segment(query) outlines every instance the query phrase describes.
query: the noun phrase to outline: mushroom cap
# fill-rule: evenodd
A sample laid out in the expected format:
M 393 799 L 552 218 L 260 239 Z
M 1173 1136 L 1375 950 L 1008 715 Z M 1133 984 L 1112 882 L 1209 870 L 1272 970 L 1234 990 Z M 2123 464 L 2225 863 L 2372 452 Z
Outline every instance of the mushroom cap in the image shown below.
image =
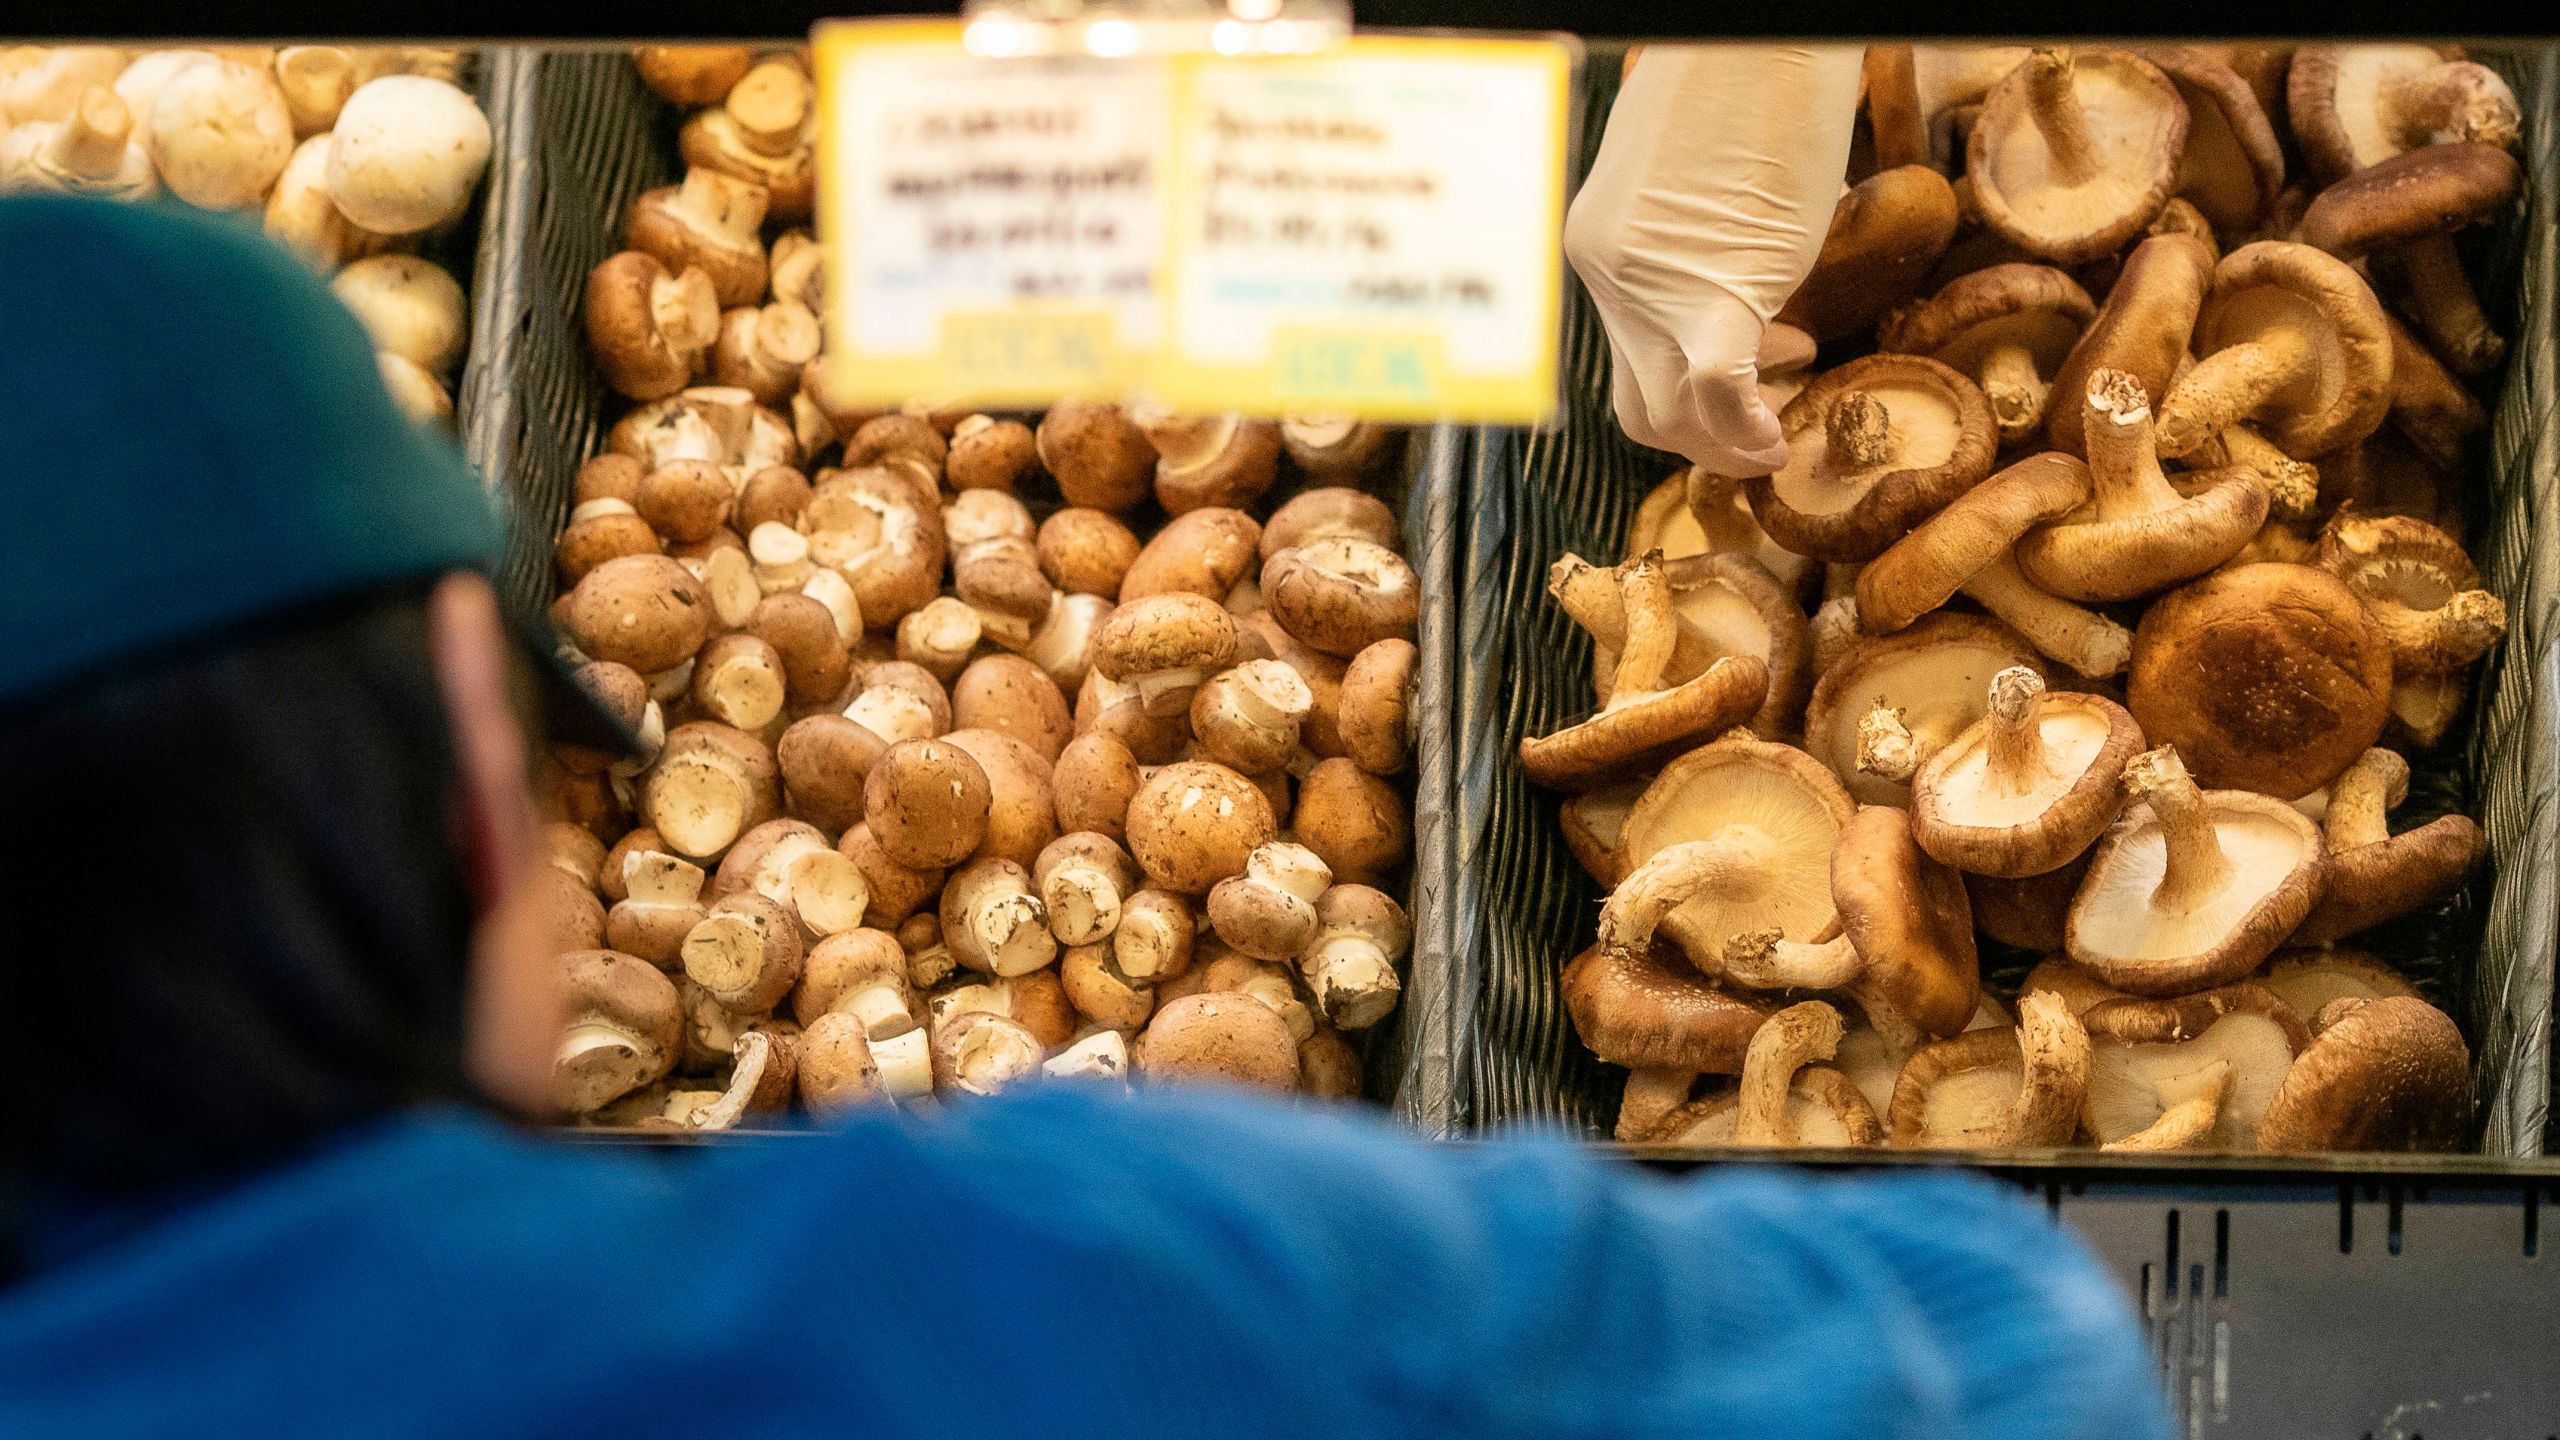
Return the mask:
M 1560 808 L 1560 821 L 1569 850 L 1595 882 L 1605 888 L 1615 885 L 1623 872 L 1619 851 L 1624 821 L 1651 777 L 1569 797 Z
M 2190 234 L 2170 233 L 2151 236 L 2131 250 L 2102 307 L 2050 381 L 2054 394 L 2085 395 L 2092 372 L 2106 367 L 2124 371 L 2140 382 L 2147 398 L 2156 405 L 2187 353 L 2194 326 L 2212 282 L 2216 258 L 2210 247 Z M 2064 404 L 2048 406 L 2047 437 L 2055 449 L 2084 455 L 2085 407 Z
M 1871 634 L 1892 634 L 1947 602 L 1970 580 L 2015 548 L 2020 538 L 2040 523 L 2058 519 L 2086 500 L 2092 485 L 2087 465 L 2067 454 L 2049 451 L 2029 456 L 1986 479 L 1910 531 L 1859 571 L 1856 588 L 1859 623 Z
M 1826 1063 L 1801 1066 L 1789 1081 L 1784 1118 L 1794 1135 L 1791 1148 L 1850 1148 L 1878 1145 L 1885 1139 L 1884 1128 L 1864 1094 L 1842 1070 Z M 1672 1111 L 1650 1129 L 1639 1143 L 1703 1147 L 1735 1145 L 1739 1118 L 1739 1091 L 1690 1102 Z
M 2059 1146 L 2071 1141 L 2085 1103 L 2091 1046 L 2085 1029 L 2057 996 L 2029 992 L 2021 995 L 2022 1024 L 1979 1026 L 1920 1048 L 1902 1068 L 1889 1097 L 1888 1125 L 1891 1144 L 1974 1148 L 1994 1146 Z
M 2319 568 L 2343 581 L 2379 627 L 2391 649 L 2395 673 L 2404 679 L 2413 674 L 2454 670 L 2478 658 L 2504 633 L 2504 604 L 2479 591 L 2479 577 L 2462 545 L 2438 527 L 2411 516 L 2362 514 L 2341 512 L 2323 531 L 2314 560 Z
M 1907 804 L 1910 786 L 1858 770 L 1859 721 L 1878 707 L 1901 709 L 1903 722 L 1924 755 L 1988 714 L 1989 681 L 2003 669 L 2022 665 L 2043 673 L 2042 661 L 2025 641 L 2000 622 L 1973 615 L 1937 611 L 1897 634 L 1859 640 L 1816 684 L 1806 713 L 1805 749 L 1831 768 L 1859 804 Z
M 2121 247 L 2160 211 L 2176 188 L 2178 161 L 2190 122 L 2176 86 L 2154 64 L 2126 51 L 2083 48 L 2058 61 L 2035 55 L 1990 88 L 1967 142 L 1967 172 L 1986 227 L 2028 251 L 2066 265 L 2091 260 Z M 2075 183 L 2064 177 L 2034 115 L 2032 97 L 2040 64 L 2067 66 L 2069 86 L 2086 120 L 2090 143 L 2104 161 Z
M 1690 681 L 1611 706 L 1553 735 L 1524 738 L 1518 749 L 1523 769 L 1534 783 L 1571 791 L 1594 788 L 1663 763 L 1669 757 L 1743 724 L 1760 709 L 1768 693 L 1769 667 L 1755 656 L 1721 657 Z
M 2305 945 L 2325 944 L 2442 900 L 2458 890 L 2487 851 L 2486 837 L 2478 823 L 2466 815 L 2450 814 L 2375 843 L 2331 849 L 2328 853 L 2329 880 L 2324 898 L 2297 930 L 2294 940 Z
M 1863 330 L 1889 308 L 1916 293 L 1958 229 L 1960 215 L 1954 191 L 1944 177 L 1926 165 L 1914 164 L 1883 170 L 1856 183 L 1837 203 L 1813 268 L 1779 311 L 1776 322 L 1800 328 L 1819 340 L 1836 340 Z
M 2309 566 L 2268 562 L 2213 573 L 2154 602 L 2137 628 L 2126 703 L 2151 745 L 2174 745 L 2203 787 L 2253 790 L 2294 799 L 2330 783 L 2375 743 L 2389 711 L 2392 669 L 2389 645 L 2345 584 Z
M 2136 995 L 2174 995 L 2236 980 L 2248 974 L 2290 935 L 2317 902 L 2324 883 L 2323 845 L 2317 828 L 2288 804 L 2246 791 L 2203 791 L 2214 835 L 2229 863 L 2220 882 L 2179 909 L 2164 906 L 2158 895 L 2167 866 L 2168 840 L 2161 821 L 2147 806 L 2131 810 L 2099 844 L 2069 913 L 2065 944 L 2070 957 L 2110 984 Z
M 646 962 L 614 950 L 586 950 L 564 953 L 557 958 L 570 999 L 570 1024 L 554 1079 L 562 1105 L 574 1113 L 585 1113 L 669 1073 L 682 1054 L 683 1030 L 680 998 L 671 979 Z M 588 1030 L 620 1032 L 618 1036 L 583 1035 Z M 589 1037 L 602 1043 L 581 1044 Z
M 270 73 L 234 59 L 207 58 L 183 66 L 167 76 L 149 105 L 147 120 L 136 114 L 135 126 L 146 129 L 149 155 L 171 193 L 193 206 L 212 210 L 235 209 L 259 203 L 288 164 L 296 144 L 288 108 Z M 351 215 L 366 230 L 391 233 Z M 344 148 L 342 139 L 332 145 L 332 159 Z
M 1419 616 L 1420 584 L 1408 563 L 1392 549 L 1357 535 L 1322 536 L 1273 555 L 1263 566 L 1258 584 L 1266 610 L 1296 639 L 1317 650 L 1347 659 L 1381 638 L 1413 638 Z
M 1298 1044 L 1286 1021 L 1273 1009 L 1241 993 L 1210 992 L 1184 996 L 1164 1004 L 1149 1022 L 1136 1053 L 1138 1072 L 1159 1082 L 1239 1084 L 1284 1091 L 1296 1089 L 1299 1078 Z
M 2023 979 L 2020 986 L 2021 998 L 2033 993 L 2049 993 L 2059 1000 L 2076 1019 L 2095 1006 L 2109 1001 L 2128 998 L 2124 992 L 2108 984 L 2093 973 L 2063 957 L 2053 956 L 2040 961 Z
M 2474 140 L 2501 146 L 2515 142 L 2519 113 L 2513 93 L 2492 71 L 2461 60 L 2448 48 L 2412 43 L 2362 45 L 2305 45 L 2297 48 L 2287 74 L 2287 109 L 2290 126 L 2315 178 L 2329 184 L 2416 146 Z M 2438 118 L 2447 122 L 2442 129 L 2412 130 L 2397 122 L 2411 117 L 2395 115 L 2397 97 L 2447 81 L 2460 98 Z
M 2397 996 L 2417 997 L 2416 987 L 2375 957 L 2363 952 L 2326 948 L 2281 952 L 2254 981 L 2279 996 L 2301 1016 L 2314 1023 L 2332 1001 L 2344 998 L 2375 999 Z
M 2363 277 L 2341 260 L 2309 245 L 2283 241 L 2258 241 L 2226 254 L 2216 267 L 2212 291 L 2198 317 L 2191 345 L 2197 356 L 2208 356 L 2281 327 L 2298 327 L 2311 337 L 2312 370 L 2270 399 L 2256 417 L 2268 436 L 2289 455 L 2321 455 L 2369 435 L 2387 415 L 2391 396 L 2391 341 L 2381 306 Z
M 1944 864 L 1974 873 L 2014 879 L 2053 871 L 2087 849 L 2116 818 L 2123 804 L 2120 780 L 2124 765 L 2144 748 L 2143 735 L 2130 713 L 2101 695 L 2041 690 L 2027 705 L 2027 723 L 2034 725 L 2039 745 L 2024 773 L 2007 767 L 1994 779 L 1994 719 L 1988 717 L 1967 728 L 1922 764 L 1914 780 L 1911 815 L 1919 846 Z
M 2254 984 L 2239 983 L 2173 999 L 2122 999 L 2093 1006 L 2080 1018 L 2092 1041 L 2090 1080 L 2083 1112 L 2083 1127 L 2102 1144 L 2118 1141 L 2149 1127 L 2171 1105 L 2189 1099 L 2227 1071 L 2230 1087 L 2212 1130 L 2210 1148 L 2240 1152 L 2257 1148 L 2260 1123 L 2293 1060 L 2309 1040 L 2301 1018 L 2273 994 Z
M 1104 677 L 1123 681 L 1166 671 L 1223 668 L 1233 657 L 1237 642 L 1236 622 L 1218 601 L 1191 593 L 1169 592 L 1137 598 L 1114 608 L 1095 637 L 1093 665 Z
M 2080 284 L 2063 271 L 2044 265 L 2013 262 L 1998 264 L 1957 277 L 1930 298 L 1887 316 L 1876 333 L 1880 350 L 1930 356 L 1966 374 L 1978 374 L 1984 353 L 1996 345 L 2017 345 L 2035 356 L 2038 370 L 2049 373 L 2066 357 L 2097 308 Z
M 1747 723 L 1765 738 L 1782 738 L 1794 732 L 1812 682 L 1810 633 L 1797 596 L 1750 554 L 1721 551 L 1659 561 L 1680 625 L 1672 658 L 1663 671 L 1664 683 L 1677 686 L 1702 674 L 1719 658 L 1750 655 L 1768 666 L 1767 693 Z M 1594 686 L 1605 694 L 1613 681 L 1619 653 L 1610 639 L 1594 635 Z M 1622 617 L 1624 604 L 1613 601 Z
M 1966 884 L 1978 927 L 1984 936 L 2000 944 L 2041 953 L 2061 952 L 2065 943 L 2068 909 L 2085 873 L 2091 851 L 2084 853 L 2055 870 L 2038 875 L 2014 879 L 1966 873 Z
M 342 106 L 332 131 L 327 178 L 331 197 L 354 224 L 377 234 L 398 235 L 424 231 L 459 216 L 468 206 L 491 153 L 491 129 L 471 95 L 442 80 L 420 75 L 390 75 L 360 86 Z
M 1223 766 L 1205 762 L 1184 761 L 1164 766 L 1146 779 L 1131 802 L 1126 823 L 1128 848 L 1154 886 L 1181 894 L 1202 895 L 1224 878 L 1244 873 L 1251 851 L 1274 838 L 1278 829 L 1268 800 L 1248 779 Z
M 2517 160 L 2503 148 L 2473 142 L 2426 146 L 2379 162 L 2329 186 L 2312 201 L 2297 229 L 2301 242 L 2348 261 L 2380 248 L 2421 237 L 2449 232 L 2486 219 L 2512 201 L 2521 188 L 2522 172 Z
M 563 611 L 570 637 L 590 658 L 623 664 L 648 677 L 680 666 L 700 649 L 710 633 L 711 605 L 698 580 L 676 559 L 647 553 L 610 558 L 588 571 L 566 598 Z
M 1884 1008 L 1927 1035 L 1959 1032 L 1975 1014 L 1979 983 L 1979 967 L 1969 902 L 1959 874 L 1932 859 L 1914 840 L 1910 815 L 1894 806 L 1865 806 L 1839 829 L 1830 861 L 1830 889 L 1842 928 L 1864 965 L 1853 989 L 1869 1011 Z
M 2318 1035 L 2294 1061 L 2262 1115 L 2257 1139 L 2264 1149 L 2291 1151 L 2449 1151 L 2459 1148 L 2468 1134 L 2472 1107 L 2469 1052 L 2458 1027 L 2443 1012 L 2413 996 L 2335 1000 Z
M 1267 531 L 1242 510 L 1206 505 L 1173 518 L 1122 565 L 1122 581 L 1111 594 L 1123 604 L 1160 593 L 1183 592 L 1205 597 L 1222 604 L 1239 582 L 1258 573 L 1258 556 Z
M 1877 354 L 1851 361 L 1816 378 L 1786 406 L 1779 419 L 1790 448 L 1787 462 L 1777 473 L 1745 481 L 1752 512 L 1773 540 L 1797 554 L 1832 561 L 1862 561 L 1881 553 L 1915 523 L 1942 508 L 1989 474 L 1996 449 L 1996 430 L 1988 404 L 1973 382 L 1941 362 L 1914 355 Z M 1834 441 L 1833 424 L 1853 412 L 1870 418 L 1881 408 L 1880 432 L 1854 448 Z
M 1726 938 L 1773 927 L 1787 940 L 1813 941 L 1827 934 L 1838 916 L 1831 895 L 1831 855 L 1839 833 L 1852 819 L 1855 804 L 1827 769 L 1802 750 L 1732 734 L 1673 761 L 1639 796 L 1621 831 L 1620 862 L 1630 871 L 1660 851 L 1688 841 L 1732 838 L 1750 851 L 1754 862 L 1735 877 L 1739 893 L 1727 897 L 1707 892 L 1690 897 L 1665 918 L 1662 929 L 1683 940 L 1692 956 L 1719 957 Z
M 1673 957 L 1669 946 L 1659 945 L 1614 954 L 1595 944 L 1567 964 L 1561 981 L 1564 1003 L 1578 1035 L 1599 1059 L 1632 1068 L 1669 1068 L 1698 1073 L 1739 1074 L 1750 1038 L 1770 1012 L 1767 1006 L 1710 984 L 1693 967 Z
M 2236 233 L 2251 229 L 2272 208 L 2285 180 L 2284 158 L 2278 137 L 2257 92 L 2214 46 L 2156 46 L 2140 52 L 2170 78 L 2186 106 L 2189 121 L 2177 168 L 2177 194 L 2194 205 L 2217 232 Z

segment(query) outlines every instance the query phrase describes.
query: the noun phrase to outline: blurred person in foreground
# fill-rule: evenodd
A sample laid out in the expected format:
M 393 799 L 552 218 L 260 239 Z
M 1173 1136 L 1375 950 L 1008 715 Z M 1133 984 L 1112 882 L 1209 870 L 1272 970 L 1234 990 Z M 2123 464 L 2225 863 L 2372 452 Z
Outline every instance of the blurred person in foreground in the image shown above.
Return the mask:
M 815 1139 L 656 1151 L 566 1144 L 538 1133 L 562 1016 L 554 964 L 529 898 L 542 861 L 491 568 L 502 522 L 448 440 L 408 425 L 382 390 L 365 337 L 313 276 L 238 221 L 88 201 L 0 200 L 0 443 L 13 503 L 0 572 L 0 806 L 20 835 L 0 1053 L 0 1436 L 149 1436 L 1114 1436 L 1599 1435 L 2141 1437 L 2167 1434 L 2130 1311 L 2105 1273 L 2040 1210 L 1988 1183 L 1957 1177 L 1828 1181 L 1730 1169 L 1667 1180 L 1560 1138 L 1431 1145 L 1374 1118 L 1212 1090 L 1119 1097 L 1059 1083 L 919 1119 L 880 1108 Z

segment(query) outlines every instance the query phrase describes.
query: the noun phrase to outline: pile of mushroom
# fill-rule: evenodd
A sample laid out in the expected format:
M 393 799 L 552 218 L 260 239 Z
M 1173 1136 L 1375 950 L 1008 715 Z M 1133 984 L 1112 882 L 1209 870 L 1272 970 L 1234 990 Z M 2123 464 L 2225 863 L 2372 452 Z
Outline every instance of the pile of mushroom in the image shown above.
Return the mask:
M 822 327 L 807 189 L 770 149 L 755 172 L 718 160 L 715 141 L 807 131 L 810 75 L 796 52 L 642 51 L 642 75 L 677 103 L 715 105 L 686 123 L 686 178 L 638 197 L 584 301 L 597 366 L 632 407 L 578 476 L 575 508 L 557 543 L 556 625 L 590 689 L 654 748 L 642 758 L 556 748 L 543 770 L 562 963 L 582 1006 L 559 1055 L 559 1101 L 589 1124 L 725 1129 L 798 1103 L 813 1111 L 991 1093 L 1044 1075 L 1222 1082 L 1342 1099 L 1361 1093 L 1360 1037 L 1397 1007 L 1412 927 L 1395 898 L 1409 855 L 1418 590 L 1391 507 L 1369 490 L 1395 467 L 1400 437 L 1362 422 L 1152 413 L 1081 400 L 1014 417 L 931 400 L 886 413 L 830 410 L 810 382 Z
M 2468 1139 L 2472 1077 L 2461 1031 L 2385 965 L 2340 945 L 2459 890 L 2485 855 L 2481 828 L 2462 814 L 2396 825 L 2410 761 L 2445 738 L 2506 618 L 2462 549 L 2461 462 L 2486 415 L 2471 389 L 2501 353 L 2455 258 L 2451 232 L 2493 218 L 2517 193 L 2517 106 L 2495 73 L 2438 47 L 1872 48 L 1852 191 L 1761 358 L 1791 449 L 1784 469 L 1747 478 L 1677 473 L 1643 502 L 1621 564 L 1558 560 L 1549 591 L 1597 645 L 1597 711 L 1519 748 L 1527 777 L 1559 791 L 1571 849 L 1608 893 L 1593 945 L 1564 970 L 1564 1001 L 1586 1045 L 1629 1071 L 1618 1138 L 1695 1144 L 2266 1149 L 2448 1149 Z M 1984 989 L 1983 941 L 2041 958 L 2013 999 Z
M 450 388 L 468 339 L 464 291 L 449 271 L 415 253 L 464 218 L 492 149 L 489 125 L 470 94 L 458 87 L 462 52 L 408 47 L 311 45 L 132 51 L 91 45 L 0 49 L 0 192 L 23 190 L 141 200 L 164 192 L 200 209 L 263 212 L 265 230 L 323 271 L 371 336 L 386 387 L 405 411 L 425 424 L 447 421 L 453 410 Z

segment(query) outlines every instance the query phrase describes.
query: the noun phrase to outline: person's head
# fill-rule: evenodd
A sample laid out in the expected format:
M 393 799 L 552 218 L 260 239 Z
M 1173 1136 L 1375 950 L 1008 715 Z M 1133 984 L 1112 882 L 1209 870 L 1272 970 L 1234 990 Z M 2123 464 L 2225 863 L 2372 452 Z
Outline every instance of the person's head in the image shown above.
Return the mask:
M 31 1191 L 114 1201 L 221 1181 L 293 1154 L 342 1127 L 426 1100 L 475 1098 L 527 1113 L 543 1105 L 559 1006 L 530 882 L 540 867 L 525 741 L 510 700 L 509 640 L 485 571 L 501 539 L 500 513 L 448 440 L 414 427 L 392 406 L 361 328 L 311 273 L 240 220 L 87 201 L 0 199 L 0 311 L 12 339 L 0 352 L 0 446 L 13 512 L 0 534 L 0 813 L 15 830 L 5 941 L 0 941 L 0 1200 Z

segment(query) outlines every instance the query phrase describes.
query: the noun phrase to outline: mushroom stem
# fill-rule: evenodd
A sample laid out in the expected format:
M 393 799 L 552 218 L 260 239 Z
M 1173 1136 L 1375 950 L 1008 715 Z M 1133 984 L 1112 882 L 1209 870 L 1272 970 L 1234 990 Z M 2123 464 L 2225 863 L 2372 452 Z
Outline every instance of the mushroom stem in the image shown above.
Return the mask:
M 2228 1061 L 2215 1060 L 2202 1073 L 2204 1086 L 2198 1093 L 2168 1106 L 2157 1120 L 2140 1131 L 2101 1146 L 2105 1151 L 2160 1151 L 2198 1148 L 2214 1134 L 2225 1097 L 2232 1086 L 2232 1070 Z
M 2457 373 L 2472 378 L 2495 368 L 2505 354 L 2506 342 L 2497 334 L 2481 308 L 2449 235 L 2439 234 L 2406 241 L 2397 251 L 2419 327 Z
M 2027 62 L 2027 101 L 2030 118 L 2045 142 L 2057 178 L 2066 186 L 2079 185 L 2095 176 L 2103 164 L 2074 83 L 2075 66 L 2069 47 L 2042 47 L 2035 50 Z
M 48 158 L 58 169 L 91 180 L 111 179 L 121 171 L 131 122 L 129 112 L 113 90 L 95 86 L 82 95 L 47 143 Z
M 1723 978 L 1735 984 L 1758 990 L 1802 989 L 1835 990 L 1845 988 L 1859 976 L 1865 964 L 1845 934 L 1817 943 L 1788 942 L 1777 928 L 1766 928 L 1731 937 L 1722 949 Z
M 1323 941 L 1299 961 L 1301 972 L 1320 1010 L 1338 1029 L 1355 1030 L 1373 1025 L 1393 1010 L 1402 989 L 1388 952 L 1375 941 L 1357 933 L 1343 933 Z
M 1827 415 L 1827 448 L 1832 461 L 1846 469 L 1867 470 L 1886 463 L 1892 456 L 1889 413 L 1881 401 L 1866 391 L 1851 389 L 1841 394 L 1833 403 Z
M 716 296 L 707 275 L 698 269 L 688 268 L 678 275 L 661 277 L 653 281 L 650 295 L 652 316 L 666 344 L 680 351 L 701 350 L 718 339 L 719 315 Z
M 1675 844 L 1655 853 L 1623 878 L 1611 892 L 1601 911 L 1597 939 L 1604 950 L 1617 955 L 1642 955 L 1664 917 L 1686 901 L 1701 896 L 1738 900 L 1757 893 L 1766 875 L 1766 855 L 1757 830 L 1730 825 L 1710 838 Z
M 1658 692 L 1677 645 L 1679 629 L 1667 579 L 1653 554 L 1625 566 L 1620 579 L 1620 597 L 1625 619 L 1624 636 L 1607 706 L 1613 709 Z
M 2430 643 L 2440 658 L 2458 666 L 2478 659 L 2504 635 L 2507 623 L 2504 602 L 2490 592 L 2474 589 L 2457 593 L 2432 615 Z
M 2029 667 L 2013 666 L 1996 673 L 1990 683 L 1985 777 L 1995 794 L 2024 795 L 2033 790 L 2043 753 L 2042 730 L 2036 719 L 2037 702 L 2045 688 L 2041 677 Z
M 2098 517 L 2109 521 L 2135 518 L 2175 508 L 2182 500 L 2161 469 L 2154 411 L 2139 379 L 2126 371 L 2109 368 L 2093 372 L 2085 400 L 2084 433 Z
M 1820 1001 L 1808 1001 L 1777 1012 L 1758 1028 L 1747 1047 L 1740 1083 L 1735 1144 L 1743 1146 L 1777 1147 L 1793 1144 L 1795 1136 L 1787 1101 L 1795 1073 L 1804 1066 L 1832 1059 L 1845 1030 L 1838 1011 Z
M 2298 523 L 2310 519 L 2317 511 L 2319 475 L 2316 466 L 2285 454 L 2253 426 L 2235 423 L 2220 433 L 2225 462 L 2258 473 L 2269 496 L 2269 517 L 2280 521 Z
M 2205 357 L 2170 387 L 2162 402 L 2157 435 L 2158 452 L 2179 458 L 2192 454 L 2218 434 L 2253 415 L 2267 401 L 2298 381 L 2318 363 L 2311 338 L 2296 326 L 2270 326 L 2255 339 L 2227 347 Z M 2095 436 L 2091 436 L 2093 470 L 2097 470 Z
M 1919 753 L 1918 742 L 1906 726 L 1901 708 L 1879 705 L 1860 718 L 1857 727 L 1857 768 L 1862 773 L 1899 783 L 1907 783 L 1927 757 Z
M 2163 832 L 2166 868 L 2154 894 L 2155 905 L 2167 910 L 2184 913 L 2220 888 L 2230 873 L 2231 863 L 2220 843 L 2209 805 L 2172 746 L 2145 752 L 2127 763 L 2123 784 L 2130 799 L 2150 804 Z
M 2370 748 L 2334 783 L 2323 819 L 2324 838 L 2332 853 L 2389 840 L 2387 812 L 2404 798 L 2410 773 L 2405 759 L 2388 749 Z
M 2002 441 L 2005 445 L 2027 436 L 2041 424 L 2049 390 L 2031 349 L 2012 340 L 1989 344 L 1980 357 L 1976 376 L 1991 408 Z
M 2023 1059 L 2023 1082 L 2017 1101 L 1992 1144 L 2004 1146 L 2057 1146 L 2069 1143 L 2077 1127 L 2089 1082 L 2092 1054 L 2088 1032 L 2059 996 L 2049 991 L 2032 991 L 2021 996 L 2018 1037 Z
M 2067 665 L 2082 676 L 2097 678 L 2117 674 L 2128 665 L 2133 645 L 2132 631 L 2103 615 L 2046 592 L 2027 580 L 2011 555 L 2001 554 L 1959 588 L 1993 615 L 2013 627 L 2040 652 Z
M 1745 511 L 1735 505 L 1742 485 L 1738 479 L 1717 475 L 1701 467 L 1691 466 L 1683 488 L 1686 506 L 1699 526 L 1712 553 L 1755 554 L 1762 538 Z

